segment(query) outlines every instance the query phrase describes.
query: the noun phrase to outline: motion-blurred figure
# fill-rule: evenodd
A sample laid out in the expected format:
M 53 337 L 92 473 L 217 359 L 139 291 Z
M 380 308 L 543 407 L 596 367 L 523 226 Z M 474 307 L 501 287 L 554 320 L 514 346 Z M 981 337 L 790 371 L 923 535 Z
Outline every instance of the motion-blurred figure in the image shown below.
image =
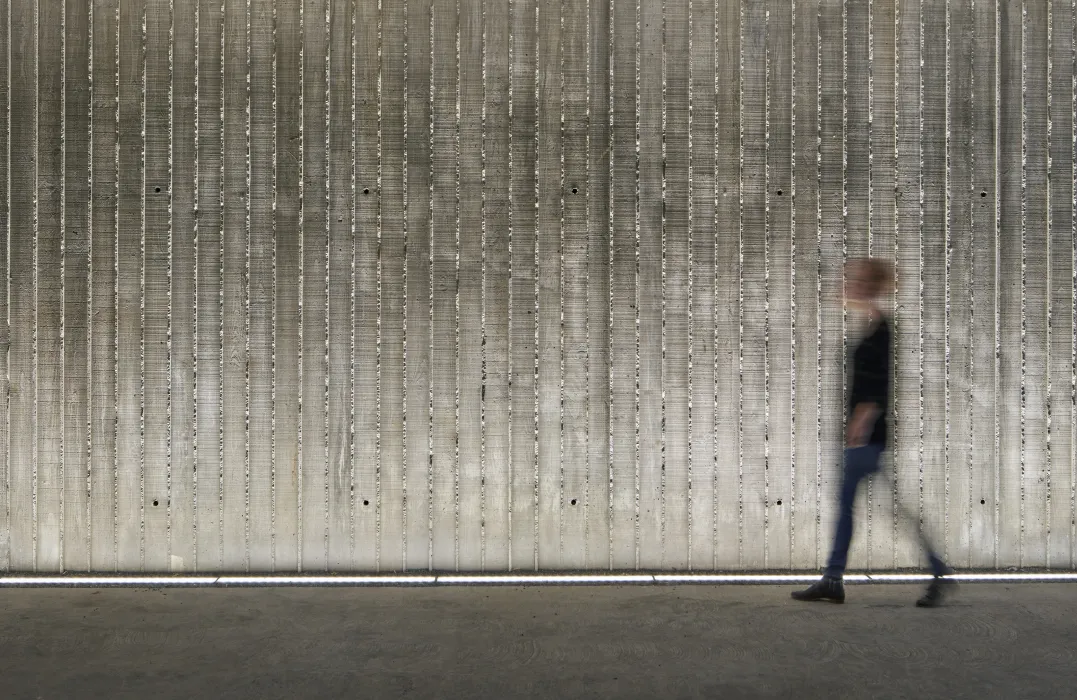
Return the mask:
M 895 274 L 892 263 L 878 258 L 862 258 L 848 261 L 846 265 L 845 301 L 847 305 L 866 314 L 867 326 L 865 335 L 850 357 L 853 370 L 846 428 L 843 475 L 839 501 L 839 512 L 832 550 L 823 578 L 805 590 L 792 592 L 795 600 L 844 602 L 843 576 L 846 568 L 848 551 L 853 532 L 853 508 L 857 490 L 863 480 L 879 471 L 883 454 L 887 446 L 887 416 L 890 399 L 890 371 L 893 348 L 890 320 L 880 299 L 894 291 Z M 920 539 L 927 553 L 934 578 L 916 605 L 923 607 L 933 607 L 939 604 L 951 582 L 943 577 L 950 571 L 931 546 L 917 520 Z

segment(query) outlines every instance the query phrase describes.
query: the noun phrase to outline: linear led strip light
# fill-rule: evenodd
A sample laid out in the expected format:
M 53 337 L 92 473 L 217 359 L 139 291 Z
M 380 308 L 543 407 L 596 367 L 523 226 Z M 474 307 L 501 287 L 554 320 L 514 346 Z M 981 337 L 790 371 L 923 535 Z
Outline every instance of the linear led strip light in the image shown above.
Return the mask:
M 271 574 L 257 575 L 200 575 L 180 576 L 158 575 L 24 575 L 0 576 L 0 588 L 29 587 L 154 587 L 330 587 L 334 586 L 355 587 L 403 586 L 407 587 L 512 585 L 521 586 L 576 585 L 643 585 L 674 584 L 691 585 L 754 584 L 763 585 L 808 583 L 819 579 L 815 574 L 732 574 L 676 573 L 636 574 L 628 573 L 592 574 L 470 574 L 332 575 Z M 1043 573 L 1002 572 L 998 573 L 958 573 L 947 578 L 961 582 L 1077 582 L 1077 572 Z M 846 574 L 844 581 L 853 584 L 922 582 L 932 579 L 928 574 L 892 574 Z

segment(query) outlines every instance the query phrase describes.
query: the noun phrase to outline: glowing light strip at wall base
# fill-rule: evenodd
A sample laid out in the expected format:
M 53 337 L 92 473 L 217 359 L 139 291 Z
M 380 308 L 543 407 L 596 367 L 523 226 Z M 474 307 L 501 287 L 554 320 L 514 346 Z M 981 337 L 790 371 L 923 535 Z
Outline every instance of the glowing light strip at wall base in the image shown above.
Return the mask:
M 183 587 L 284 587 L 477 586 L 502 585 L 531 586 L 566 585 L 648 585 L 667 584 L 700 585 L 756 584 L 764 585 L 809 583 L 818 579 L 816 574 L 748 574 L 664 573 L 658 574 L 602 573 L 596 574 L 435 574 L 363 575 L 302 575 L 298 574 L 157 576 L 153 575 L 32 575 L 0 576 L 0 588 L 31 587 L 99 588 L 112 587 L 144 588 Z M 1077 572 L 1051 573 L 960 573 L 947 577 L 958 582 L 1077 582 Z M 890 573 L 866 574 L 847 574 L 844 582 L 854 584 L 891 583 L 916 583 L 931 580 L 931 575 Z

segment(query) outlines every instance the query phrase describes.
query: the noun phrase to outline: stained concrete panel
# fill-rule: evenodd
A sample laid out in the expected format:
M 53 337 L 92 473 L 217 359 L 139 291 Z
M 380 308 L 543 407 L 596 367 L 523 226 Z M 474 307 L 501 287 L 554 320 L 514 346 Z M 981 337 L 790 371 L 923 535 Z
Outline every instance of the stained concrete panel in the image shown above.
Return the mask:
M 493 3 L 431 0 L 96 4 L 92 9 L 12 0 L 0 36 L 9 111 L 0 117 L 3 294 L 6 399 L 0 430 L 0 570 L 232 571 L 602 569 L 816 569 L 826 557 L 838 488 L 849 347 L 862 331 L 840 304 L 843 259 L 868 253 L 897 260 L 894 452 L 859 501 L 852 565 L 882 571 L 923 562 L 905 514 L 922 522 L 957 567 L 1074 568 L 1075 520 L 1074 5 L 1070 2 L 687 2 Z

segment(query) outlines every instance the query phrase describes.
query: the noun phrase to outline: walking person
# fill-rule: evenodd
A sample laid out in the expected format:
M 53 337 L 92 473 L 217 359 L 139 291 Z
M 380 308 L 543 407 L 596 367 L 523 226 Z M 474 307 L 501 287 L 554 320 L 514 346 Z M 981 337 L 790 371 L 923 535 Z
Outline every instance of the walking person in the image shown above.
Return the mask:
M 890 321 L 880 302 L 880 297 L 893 291 L 895 278 L 892 263 L 875 258 L 849 260 L 846 266 L 846 304 L 867 314 L 867 331 L 852 354 L 851 361 L 853 371 L 846 427 L 843 474 L 839 499 L 839 511 L 831 554 L 822 579 L 805 590 L 792 592 L 795 600 L 844 602 L 843 576 L 846 568 L 848 551 L 853 532 L 853 508 L 857 490 L 863 480 L 878 472 L 888 443 L 887 416 L 890 399 L 890 372 L 893 345 Z M 917 520 L 919 536 L 927 555 L 934 578 L 916 605 L 923 607 L 934 607 L 940 603 L 950 583 L 944 576 L 950 571 L 931 546 Z

